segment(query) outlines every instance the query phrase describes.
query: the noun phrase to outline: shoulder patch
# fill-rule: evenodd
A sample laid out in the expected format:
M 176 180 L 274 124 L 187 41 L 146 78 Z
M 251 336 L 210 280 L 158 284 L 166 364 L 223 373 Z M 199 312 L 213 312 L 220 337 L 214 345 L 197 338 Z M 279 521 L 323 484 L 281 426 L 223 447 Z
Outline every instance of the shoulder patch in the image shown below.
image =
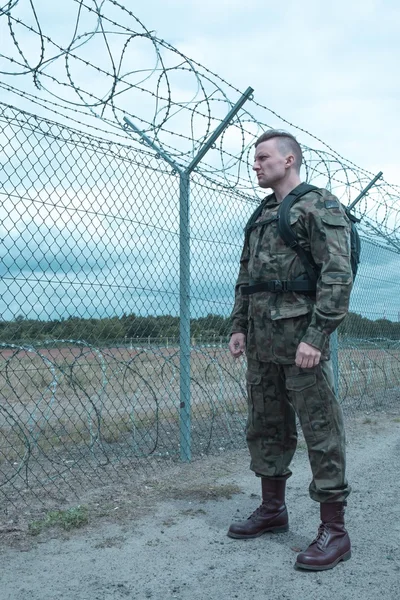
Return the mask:
M 324 205 L 325 203 L 325 208 L 329 209 L 338 208 L 339 208 L 339 201 L 335 199 L 326 199 Z

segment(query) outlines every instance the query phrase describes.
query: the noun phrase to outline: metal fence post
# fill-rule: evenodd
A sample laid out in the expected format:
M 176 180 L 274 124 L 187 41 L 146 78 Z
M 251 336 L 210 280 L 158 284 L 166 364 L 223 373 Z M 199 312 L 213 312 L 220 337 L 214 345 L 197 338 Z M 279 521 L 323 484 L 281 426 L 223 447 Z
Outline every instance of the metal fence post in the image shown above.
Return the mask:
M 191 315 L 190 306 L 190 175 L 204 156 L 212 146 L 253 92 L 253 88 L 249 87 L 207 140 L 186 168 L 176 163 L 143 132 L 136 127 L 128 118 L 124 117 L 125 123 L 132 129 L 175 170 L 179 173 L 180 181 L 179 203 L 180 209 L 180 456 L 181 460 L 187 462 L 191 460 L 191 403 L 190 380 L 191 376 L 190 343 L 190 319 Z
M 369 191 L 382 176 L 384 172 L 380 171 L 371 181 L 360 193 L 356 198 L 347 208 L 348 211 L 351 211 L 355 206 L 364 196 L 368 194 Z
M 185 171 L 180 173 L 180 457 L 182 461 L 191 461 L 191 407 L 190 384 L 190 313 L 190 200 L 190 174 Z

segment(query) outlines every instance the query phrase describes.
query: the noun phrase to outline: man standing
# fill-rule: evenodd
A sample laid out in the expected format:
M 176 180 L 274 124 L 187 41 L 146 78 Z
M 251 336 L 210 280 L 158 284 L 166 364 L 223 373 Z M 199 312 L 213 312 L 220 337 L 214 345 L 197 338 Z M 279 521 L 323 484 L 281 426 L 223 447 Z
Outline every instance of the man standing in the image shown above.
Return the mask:
M 316 539 L 297 557 L 296 566 L 303 569 L 322 570 L 332 568 L 340 561 L 350 558 L 350 540 L 344 525 L 344 510 L 350 490 L 345 474 L 345 435 L 341 408 L 335 396 L 333 374 L 329 351 L 329 337 L 347 314 L 352 281 L 350 254 L 350 223 L 339 201 L 325 189 L 313 190 L 300 197 L 290 210 L 290 224 L 301 247 L 313 263 L 317 275 L 315 291 L 303 292 L 308 277 L 304 264 L 297 253 L 284 242 L 278 231 L 277 211 L 282 200 L 300 185 L 301 149 L 293 135 L 279 130 L 269 130 L 256 140 L 254 167 L 260 187 L 272 189 L 273 193 L 264 199 L 258 218 L 246 231 L 232 315 L 232 333 L 229 346 L 232 356 L 238 359 L 246 350 L 247 364 L 248 417 L 246 435 L 251 458 L 250 467 L 261 480 L 262 504 L 247 520 L 231 524 L 227 535 L 234 538 L 253 538 L 270 531 L 287 531 L 288 517 L 285 502 L 286 479 L 292 475 L 289 467 L 297 445 L 296 413 L 305 437 L 313 477 L 309 489 L 311 498 L 320 503 L 321 522 Z

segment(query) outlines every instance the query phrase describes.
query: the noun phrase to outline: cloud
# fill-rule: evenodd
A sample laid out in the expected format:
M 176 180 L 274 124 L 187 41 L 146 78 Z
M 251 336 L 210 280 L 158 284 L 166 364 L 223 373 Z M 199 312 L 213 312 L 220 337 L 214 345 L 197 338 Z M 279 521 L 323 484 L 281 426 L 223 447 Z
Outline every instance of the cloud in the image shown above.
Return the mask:
M 179 305 L 179 179 L 169 171 L 164 172 L 153 170 L 159 163 L 138 155 L 116 146 L 107 149 L 86 138 L 75 142 L 64 139 L 62 127 L 53 127 L 51 137 L 21 131 L 12 149 L 6 148 L 11 160 L 5 162 L 0 179 L 2 186 L 0 212 L 0 313 L 6 321 L 21 313 L 30 318 L 51 319 L 74 314 L 84 317 L 96 317 L 129 312 L 158 314 L 177 313 Z M 193 310 L 229 314 L 243 234 L 243 227 L 254 205 L 229 190 L 223 190 L 196 175 L 192 183 L 191 245 Z M 13 139 L 6 128 L 6 139 Z
M 168 31 L 178 36 L 176 43 L 181 50 L 243 90 L 249 85 L 254 86 L 256 100 L 272 108 L 289 120 L 312 132 L 334 146 L 342 154 L 371 171 L 384 170 L 386 162 L 396 147 L 400 131 L 397 116 L 397 98 L 400 92 L 400 81 L 395 77 L 399 56 L 398 27 L 400 20 L 400 8 L 396 2 L 366 2 L 361 5 L 340 1 L 329 5 L 309 0 L 302 3 L 290 2 L 278 10 L 273 2 L 255 2 L 240 12 L 213 10 L 207 2 L 202 11 L 185 8 L 183 2 L 174 2 L 169 11 Z M 149 15 L 144 6 L 139 11 L 150 23 L 159 28 L 160 14 Z M 272 127 L 280 123 L 272 114 L 264 113 L 263 117 Z M 207 14 L 200 28 L 196 19 Z M 309 143 L 304 133 L 298 133 L 302 142 Z
M 372 171 L 384 170 L 386 177 L 399 175 L 392 168 L 400 127 L 397 117 L 397 101 L 400 91 L 400 81 L 392 74 L 397 72 L 399 56 L 398 27 L 400 20 L 400 7 L 396 1 L 378 0 L 350 4 L 342 0 L 325 6 L 316 0 L 293 1 L 277 6 L 276 2 L 256 0 L 249 6 L 236 0 L 216 2 L 195 0 L 191 3 L 175 0 L 167 3 L 157 0 L 134 7 L 136 14 L 150 30 L 156 29 L 160 37 L 172 42 L 182 51 L 243 91 L 251 84 L 255 89 L 256 100 L 272 108 L 292 122 L 315 133 L 351 160 Z M 136 82 L 147 77 L 153 68 L 157 69 L 143 87 L 154 92 L 158 86 L 159 95 L 171 95 L 175 101 L 188 101 L 198 86 L 195 77 L 186 71 L 169 72 L 170 88 L 161 74 L 154 47 L 149 39 L 133 38 L 122 52 L 129 35 L 114 35 L 110 24 L 107 31 L 116 69 L 122 56 L 122 72 L 138 69 L 143 71 L 126 79 Z M 75 2 L 64 3 L 60 14 L 50 13 L 45 0 L 36 0 L 35 5 L 43 32 L 62 46 L 69 45 L 78 11 Z M 99 97 L 105 97 L 111 88 L 112 78 L 69 56 L 68 71 L 75 84 Z M 157 106 L 155 98 L 137 89 L 117 96 L 117 104 L 122 110 L 151 121 Z M 102 35 L 96 34 L 75 53 L 111 73 L 113 67 Z M 40 58 L 40 46 L 24 28 L 17 26 L 18 39 L 31 64 L 37 64 Z M 107 10 L 129 30 L 143 31 L 141 26 L 127 13 L 107 4 Z M 181 134 L 190 135 L 191 125 L 183 111 L 169 124 Z M 83 10 L 78 34 L 96 29 L 96 16 Z M 65 82 L 69 82 L 63 60 L 49 64 L 48 71 Z M 290 128 L 271 113 L 261 110 L 255 115 L 269 125 Z M 43 78 L 41 82 L 62 97 L 68 96 L 68 89 Z M 32 76 L 17 79 L 22 88 L 38 94 Z M 20 2 L 16 14 L 34 22 L 31 10 Z M 5 44 L 20 58 L 3 20 Z M 204 133 L 202 118 L 196 117 L 194 127 L 195 140 Z M 300 142 L 316 146 L 316 141 L 299 131 Z M 45 60 L 59 52 L 50 44 L 46 44 Z M 212 105 L 213 114 L 218 117 L 225 107 L 219 102 Z M 187 143 L 174 137 L 173 144 L 187 150 Z M 114 121 L 115 115 L 108 107 L 103 115 Z M 170 67 L 171 56 L 164 52 L 165 66 Z M 160 102 L 157 122 L 165 115 Z M 117 93 L 125 89 L 125 83 L 118 83 Z M 75 91 L 70 100 L 81 102 Z M 49 97 L 43 88 L 38 96 Z M 165 144 L 173 141 L 164 133 Z M 179 58 L 175 54 L 172 60 L 175 65 Z M 231 101 L 237 93 L 230 90 Z M 138 117 L 137 126 L 144 126 Z
M 178 181 L 162 161 L 157 164 L 168 173 L 132 167 L 132 149 L 116 149 L 114 158 L 102 144 L 74 137 L 67 145 L 59 128 L 53 127 L 53 139 L 23 132 L 15 122 L 13 133 L 5 142 L 0 177 L 2 192 L 3 279 L 0 290 L 2 313 L 10 319 L 19 312 L 44 319 L 73 313 L 85 316 L 130 312 L 162 314 L 179 310 Z M 134 9 L 145 24 L 187 54 L 242 90 L 254 86 L 256 100 L 333 145 L 343 156 L 374 172 L 383 170 L 387 180 L 398 181 L 397 150 L 400 128 L 397 111 L 400 83 L 397 77 L 399 54 L 398 31 L 400 10 L 398 3 L 378 1 L 322 3 L 316 0 L 281 4 L 257 0 L 248 5 L 240 1 L 176 0 L 167 3 L 157 0 L 140 4 Z M 191 210 L 193 311 L 229 313 L 241 246 L 242 229 L 253 206 L 231 192 L 218 192 L 192 184 Z M 367 314 L 390 309 L 395 313 L 398 300 L 395 271 L 397 257 L 374 248 L 365 253 L 352 299 L 353 310 Z M 72 33 L 77 4 L 71 2 L 52 12 L 45 0 L 34 1 L 45 33 L 64 46 Z M 144 68 L 133 80 L 145 79 L 153 67 L 159 68 L 151 41 L 142 39 L 129 44 L 123 58 L 126 69 Z M 110 91 L 111 78 L 73 59 L 69 64 L 74 82 L 102 98 Z M 152 120 L 157 105 L 154 97 L 136 90 L 117 97 L 120 108 L 143 119 Z M 199 84 L 193 74 L 182 71 L 169 76 L 175 101 L 188 102 Z M 204 117 L 196 116 L 193 124 L 179 111 L 169 123 L 180 135 L 193 135 L 196 143 L 204 132 Z M 109 70 L 111 63 L 101 36 L 96 36 L 77 53 Z M 36 39 L 18 26 L 18 40 L 32 64 L 37 64 L 41 52 Z M 245 107 L 269 125 L 297 131 L 270 112 L 248 103 Z M 234 154 L 243 144 L 237 129 L 230 127 L 224 135 L 225 148 Z M 155 92 L 158 80 L 160 95 L 170 93 L 158 70 L 142 85 Z M 190 153 L 191 143 L 164 133 L 162 140 Z M 27 77 L 20 83 L 21 89 L 49 98 L 45 90 L 35 88 L 33 78 Z M 47 71 L 67 82 L 63 61 L 50 65 Z M 225 116 L 228 105 L 216 100 L 212 104 L 213 118 Z M 298 140 L 312 147 L 325 147 L 299 130 Z M 118 57 L 127 38 L 111 36 Z M 81 23 L 80 33 L 94 29 L 94 15 Z M 219 167 L 217 152 L 211 151 L 204 162 Z M 66 96 L 66 88 L 47 82 L 50 91 Z M 125 26 L 138 27 L 127 13 L 114 12 L 126 16 Z M 46 43 L 46 59 L 58 52 Z M 230 89 L 228 98 L 234 102 L 241 93 Z M 27 5 L 20 3 L 18 16 L 27 15 Z M 165 56 L 166 65 L 176 64 L 178 57 Z M 2 97 L 13 105 L 16 99 L 11 93 Z M 158 121 L 165 115 L 159 104 Z M 67 98 L 79 101 L 75 91 Z M 111 108 L 104 115 L 114 119 Z M 385 218 L 381 208 L 375 217 Z

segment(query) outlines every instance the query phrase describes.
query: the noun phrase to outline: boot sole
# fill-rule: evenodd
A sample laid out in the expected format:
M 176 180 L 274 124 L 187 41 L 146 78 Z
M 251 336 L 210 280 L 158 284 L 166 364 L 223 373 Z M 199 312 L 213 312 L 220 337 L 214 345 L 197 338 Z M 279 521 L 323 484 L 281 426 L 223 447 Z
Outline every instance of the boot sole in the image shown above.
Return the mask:
M 227 536 L 236 539 L 251 539 L 259 537 L 264 534 L 269 532 L 274 533 L 285 532 L 289 530 L 289 526 L 287 525 L 283 525 L 285 526 L 281 526 L 271 527 L 267 529 L 261 531 L 255 534 L 250 535 L 240 534 L 228 531 Z
M 351 557 L 351 550 L 349 550 L 349 551 L 340 557 L 335 561 L 334 562 L 327 565 L 323 565 L 317 566 L 309 565 L 297 562 L 295 563 L 295 567 L 300 569 L 318 571 L 326 570 L 334 568 L 340 561 L 346 561 L 350 559 Z

